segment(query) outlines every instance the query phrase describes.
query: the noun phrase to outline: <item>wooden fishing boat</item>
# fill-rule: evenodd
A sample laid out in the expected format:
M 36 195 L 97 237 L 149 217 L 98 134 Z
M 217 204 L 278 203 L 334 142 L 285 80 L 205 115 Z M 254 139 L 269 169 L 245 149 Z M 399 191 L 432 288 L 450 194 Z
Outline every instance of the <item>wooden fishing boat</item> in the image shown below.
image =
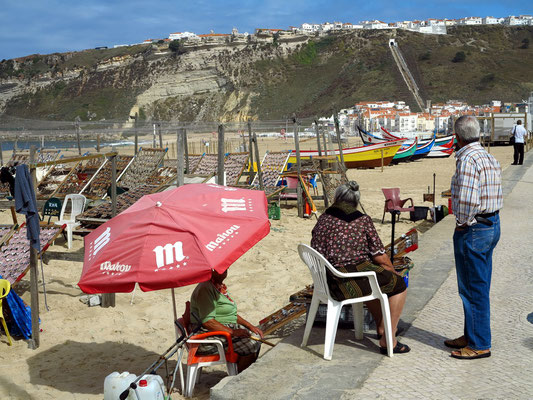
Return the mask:
M 411 160 L 415 160 L 420 159 L 427 156 L 433 147 L 435 143 L 435 138 L 432 139 L 432 140 L 424 144 L 418 144 L 415 153 L 412 155 Z
M 419 139 L 415 139 L 415 140 L 411 145 L 407 146 L 408 147 L 403 146 L 399 149 L 393 158 L 391 164 L 396 164 L 400 162 L 404 162 L 409 161 L 416 151 L 418 140 Z
M 360 136 L 362 140 L 365 145 L 380 143 L 382 143 L 393 140 L 400 140 L 403 138 L 398 138 L 392 139 L 381 137 L 378 136 L 365 131 L 365 130 L 358 126 L 357 127 Z
M 399 139 L 401 140 L 389 141 L 365 146 L 345 148 L 343 150 L 343 157 L 346 168 L 370 168 L 383 166 L 389 165 L 397 152 L 405 141 L 405 139 Z M 300 151 L 300 155 L 301 159 L 310 159 L 319 156 L 318 151 L 314 150 L 307 151 Z M 296 152 L 293 150 L 290 154 L 288 162 L 293 164 L 296 163 Z M 335 150 L 335 154 L 340 161 L 339 150 Z
M 435 140 L 435 144 L 429 153 L 427 157 L 438 158 L 445 158 L 450 156 L 453 152 L 453 147 L 455 138 L 454 136 L 450 136 L 446 138 L 440 138 Z M 443 139 L 448 139 L 445 143 Z

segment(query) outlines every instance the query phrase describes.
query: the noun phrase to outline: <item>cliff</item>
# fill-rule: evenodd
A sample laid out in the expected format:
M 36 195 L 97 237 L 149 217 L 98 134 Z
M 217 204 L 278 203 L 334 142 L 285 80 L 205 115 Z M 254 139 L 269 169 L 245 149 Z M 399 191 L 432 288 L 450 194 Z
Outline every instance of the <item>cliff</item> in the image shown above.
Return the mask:
M 533 27 L 478 26 L 448 29 L 448 35 L 427 35 L 400 30 L 343 32 L 321 37 L 304 37 L 278 38 L 272 43 L 250 42 L 214 43 L 186 47 L 180 55 L 148 45 L 47 55 L 33 55 L 14 60 L 3 60 L 0 64 L 0 113 L 32 119 L 71 120 L 78 116 L 85 120 L 123 120 L 138 112 L 140 120 L 223 121 L 253 119 L 282 119 L 294 113 L 300 116 L 327 115 L 334 109 L 348 107 L 359 101 L 385 100 L 403 100 L 412 105 L 414 101 L 398 71 L 388 47 L 388 38 L 395 37 L 424 99 L 438 102 L 454 98 L 478 105 L 494 99 L 506 101 L 522 101 L 533 89 L 533 50 L 528 46 L 533 39 Z M 464 61 L 453 60 L 458 52 L 464 52 Z

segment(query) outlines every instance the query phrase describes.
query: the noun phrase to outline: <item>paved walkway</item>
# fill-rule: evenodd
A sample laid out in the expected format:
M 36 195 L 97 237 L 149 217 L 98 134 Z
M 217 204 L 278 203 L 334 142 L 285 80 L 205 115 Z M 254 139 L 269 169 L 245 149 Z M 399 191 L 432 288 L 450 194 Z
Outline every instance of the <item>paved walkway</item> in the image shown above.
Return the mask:
M 502 236 L 494 254 L 494 265 L 491 295 L 493 344 L 492 357 L 473 361 L 452 359 L 443 343 L 444 339 L 462 335 L 462 307 L 457 291 L 451 239 L 454 225 L 453 217 L 446 218 L 422 236 L 419 250 L 412 255 L 416 267 L 411 273 L 407 303 L 402 318 L 402 323 L 410 327 L 400 340 L 413 348 L 410 353 L 389 358 L 378 354 L 375 334 L 369 332 L 362 341 L 355 341 L 351 329 L 339 330 L 331 362 L 322 360 L 324 329 L 314 327 L 307 350 L 298 347 L 304 330 L 299 329 L 266 354 L 251 368 L 234 378 L 226 378 L 210 390 L 213 399 L 243 399 L 252 396 L 256 399 L 320 399 L 391 398 L 414 399 L 424 398 L 447 399 L 520 399 L 533 398 L 533 325 L 527 318 L 533 309 L 533 153 L 528 153 L 524 166 L 511 166 L 504 171 L 504 208 L 501 212 Z

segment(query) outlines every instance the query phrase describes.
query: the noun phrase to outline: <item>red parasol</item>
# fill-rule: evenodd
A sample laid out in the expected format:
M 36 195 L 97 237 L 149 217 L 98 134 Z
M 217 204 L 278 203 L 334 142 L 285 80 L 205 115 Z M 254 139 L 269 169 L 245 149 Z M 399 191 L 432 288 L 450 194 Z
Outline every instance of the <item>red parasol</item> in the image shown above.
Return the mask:
M 221 273 L 243 254 L 269 233 L 270 227 L 268 219 L 266 197 L 263 191 L 240 189 L 210 184 L 189 184 L 175 189 L 142 197 L 139 201 L 85 237 L 85 256 L 82 274 L 78 286 L 86 293 L 102 293 L 131 292 L 137 282 L 143 291 L 171 288 L 197 283 L 209 279 L 212 267 Z

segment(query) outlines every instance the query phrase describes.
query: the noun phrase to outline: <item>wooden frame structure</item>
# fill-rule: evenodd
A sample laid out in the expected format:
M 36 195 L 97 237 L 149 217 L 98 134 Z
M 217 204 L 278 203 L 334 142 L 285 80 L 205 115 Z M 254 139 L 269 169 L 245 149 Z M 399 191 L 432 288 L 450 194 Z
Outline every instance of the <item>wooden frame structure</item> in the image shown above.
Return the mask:
M 162 162 L 165 155 L 168 149 L 150 148 L 142 148 L 142 146 L 137 154 L 126 168 L 122 172 L 117 179 L 117 183 L 119 186 L 131 189 L 140 185 L 149 177 L 150 177 Z
M 12 286 L 21 280 L 30 268 L 30 250 L 29 241 L 26 236 L 26 228 L 24 223 L 19 227 L 13 229 L 6 241 L 2 240 L 3 244 L 0 250 L 0 274 L 3 278 L 9 280 Z M 64 226 L 60 226 L 52 224 L 40 223 L 40 227 L 41 251 L 38 253 L 40 257 L 48 248 L 53 241 L 62 233 Z M 45 241 L 43 243 L 43 231 L 48 231 L 44 237 Z

